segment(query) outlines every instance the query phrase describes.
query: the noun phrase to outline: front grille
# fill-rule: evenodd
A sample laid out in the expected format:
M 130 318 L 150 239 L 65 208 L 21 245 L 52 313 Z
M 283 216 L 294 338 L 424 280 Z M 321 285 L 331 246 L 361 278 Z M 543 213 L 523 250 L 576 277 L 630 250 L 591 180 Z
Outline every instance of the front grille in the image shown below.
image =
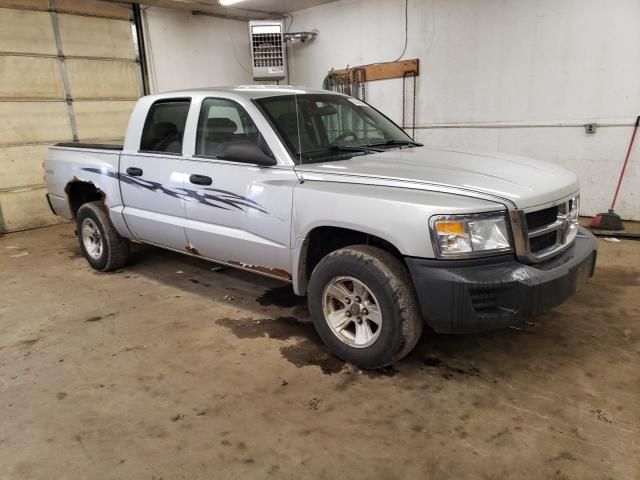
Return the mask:
M 554 231 L 549 233 L 536 237 L 530 239 L 530 251 L 535 254 L 547 248 L 554 246 L 557 242 L 557 233 L 558 232 Z
M 521 211 L 513 212 L 512 219 L 513 232 L 516 239 L 516 253 L 521 260 L 531 263 L 538 262 L 551 257 L 562 251 L 572 243 L 577 233 L 577 224 L 571 222 L 571 208 L 579 206 L 573 202 L 578 202 L 577 198 L 571 198 L 551 207 L 525 213 Z
M 526 221 L 528 230 L 536 229 L 541 227 L 552 223 L 556 221 L 558 216 L 558 206 L 552 207 L 537 211 L 528 213 L 526 215 Z

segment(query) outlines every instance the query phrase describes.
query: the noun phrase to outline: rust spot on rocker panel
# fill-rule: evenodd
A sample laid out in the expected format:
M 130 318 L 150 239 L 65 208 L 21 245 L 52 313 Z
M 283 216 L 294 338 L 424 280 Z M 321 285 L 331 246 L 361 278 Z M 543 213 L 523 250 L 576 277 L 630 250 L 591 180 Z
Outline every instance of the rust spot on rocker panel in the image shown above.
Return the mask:
M 242 262 L 234 261 L 230 261 L 226 262 L 231 265 L 254 271 L 260 273 L 280 278 L 287 281 L 291 281 L 292 278 L 290 273 L 284 270 L 276 268 L 265 267 L 257 265 L 247 264 Z
M 198 250 L 194 247 L 192 245 L 188 244 L 189 245 L 185 246 L 185 250 L 192 255 L 201 256 L 201 255 Z

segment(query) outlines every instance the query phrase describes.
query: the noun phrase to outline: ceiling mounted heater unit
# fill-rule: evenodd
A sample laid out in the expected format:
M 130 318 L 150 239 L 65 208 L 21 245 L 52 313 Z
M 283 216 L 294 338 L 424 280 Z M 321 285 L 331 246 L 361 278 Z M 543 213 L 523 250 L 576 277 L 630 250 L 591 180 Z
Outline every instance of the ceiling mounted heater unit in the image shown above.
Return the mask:
M 285 48 L 283 36 L 283 23 L 280 21 L 267 21 L 250 21 L 249 25 L 251 52 L 254 80 L 271 80 L 275 81 L 284 79 L 286 74 L 286 63 Z

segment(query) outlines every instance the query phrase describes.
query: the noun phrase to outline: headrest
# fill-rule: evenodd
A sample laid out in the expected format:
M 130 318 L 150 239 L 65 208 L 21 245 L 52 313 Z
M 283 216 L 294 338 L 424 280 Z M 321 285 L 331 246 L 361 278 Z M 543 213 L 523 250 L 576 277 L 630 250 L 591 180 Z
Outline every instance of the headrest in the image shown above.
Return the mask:
M 210 132 L 221 133 L 235 133 L 237 129 L 237 124 L 233 121 L 227 118 L 209 118 L 206 123 L 207 130 Z

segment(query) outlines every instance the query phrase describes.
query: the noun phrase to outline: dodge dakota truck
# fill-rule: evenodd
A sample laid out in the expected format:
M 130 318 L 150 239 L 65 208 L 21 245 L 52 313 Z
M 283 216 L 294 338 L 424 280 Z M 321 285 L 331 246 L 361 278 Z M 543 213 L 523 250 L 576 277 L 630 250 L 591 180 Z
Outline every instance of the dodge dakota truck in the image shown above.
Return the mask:
M 596 238 L 578 225 L 579 187 L 576 175 L 556 165 L 516 156 L 426 147 L 416 142 L 381 112 L 359 100 L 341 94 L 296 87 L 258 85 L 179 91 L 142 97 L 134 107 L 123 145 L 61 143 L 50 148 L 44 161 L 49 203 L 55 214 L 75 220 L 80 247 L 89 264 L 100 272 L 121 268 L 127 261 L 130 242 L 142 242 L 289 282 L 297 295 L 306 295 L 315 330 L 333 354 L 363 368 L 379 368 L 400 360 L 414 348 L 426 324 L 438 333 L 461 334 L 523 325 L 528 319 L 566 300 L 593 274 L 596 257 Z

